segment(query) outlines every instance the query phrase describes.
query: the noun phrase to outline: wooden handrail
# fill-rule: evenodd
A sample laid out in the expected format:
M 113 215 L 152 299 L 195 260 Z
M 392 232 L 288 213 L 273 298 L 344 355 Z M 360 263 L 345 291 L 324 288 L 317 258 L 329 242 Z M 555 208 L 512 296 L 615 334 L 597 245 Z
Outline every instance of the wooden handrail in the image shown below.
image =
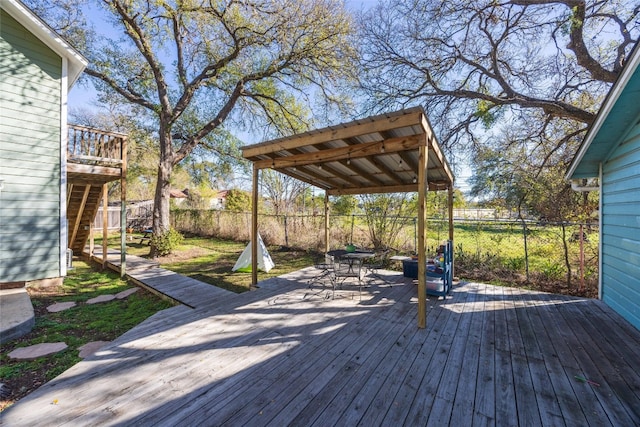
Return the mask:
M 68 143 L 67 158 L 69 162 L 78 162 L 83 163 L 90 161 L 100 164 L 109 164 L 115 167 L 119 167 L 126 162 L 126 153 L 123 149 L 123 144 L 126 138 L 126 135 L 114 132 L 108 132 L 84 126 L 72 125 L 68 125 Z

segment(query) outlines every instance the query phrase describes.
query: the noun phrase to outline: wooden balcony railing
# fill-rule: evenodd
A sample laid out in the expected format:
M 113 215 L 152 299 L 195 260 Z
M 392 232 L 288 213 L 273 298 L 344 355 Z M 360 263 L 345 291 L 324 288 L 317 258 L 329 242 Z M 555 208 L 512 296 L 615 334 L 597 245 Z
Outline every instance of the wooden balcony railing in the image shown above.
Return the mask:
M 73 125 L 69 125 L 67 161 L 73 163 L 90 164 L 122 168 L 126 163 L 126 135 L 112 132 L 108 132 L 88 127 Z

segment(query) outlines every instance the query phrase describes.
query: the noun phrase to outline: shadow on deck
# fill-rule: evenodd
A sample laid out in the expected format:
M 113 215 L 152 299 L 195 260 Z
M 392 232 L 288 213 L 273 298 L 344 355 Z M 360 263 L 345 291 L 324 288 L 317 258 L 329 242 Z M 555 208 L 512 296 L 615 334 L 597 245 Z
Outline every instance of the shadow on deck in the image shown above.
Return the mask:
M 447 299 L 429 297 L 427 329 L 417 329 L 416 286 L 393 272 L 385 272 L 389 284 L 366 287 L 360 301 L 357 289 L 348 287 L 336 293 L 336 299 L 327 298 L 327 290 L 320 287 L 309 289 L 307 282 L 316 272 L 312 267 L 262 282 L 259 291 L 245 293 L 194 309 L 180 306 L 161 311 L 2 413 L 5 425 L 34 425 L 45 419 L 51 424 L 220 425 L 478 425 L 640 425 L 640 332 L 599 301 L 472 283 L 460 284 Z M 582 382 L 577 375 L 598 384 Z

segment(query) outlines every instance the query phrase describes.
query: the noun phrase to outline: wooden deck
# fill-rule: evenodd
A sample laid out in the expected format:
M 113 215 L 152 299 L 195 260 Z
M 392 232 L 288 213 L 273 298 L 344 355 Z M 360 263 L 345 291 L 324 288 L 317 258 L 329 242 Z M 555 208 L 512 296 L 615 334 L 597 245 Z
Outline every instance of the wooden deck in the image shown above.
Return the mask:
M 640 333 L 601 302 L 474 283 L 455 285 L 452 295 L 444 301 L 429 297 L 427 329 L 416 328 L 416 286 L 390 274 L 391 286 L 372 286 L 364 291 L 361 300 L 356 289 L 337 291 L 335 299 L 327 299 L 325 289 L 307 289 L 306 282 L 315 271 L 310 268 L 261 283 L 261 289 L 227 298 L 195 310 L 182 305 L 160 312 L 1 414 L 4 425 L 155 425 L 394 426 L 399 425 L 465 426 L 474 425 L 631 426 L 640 424 Z M 599 386 L 577 380 L 574 376 L 583 376 Z
M 186 305 L 191 308 L 207 307 L 217 304 L 220 298 L 239 295 L 232 292 L 176 273 L 159 267 L 159 262 L 132 255 L 126 254 L 126 276 L 135 283 L 161 296 L 167 297 L 179 303 Z M 121 252 L 109 249 L 107 253 L 107 267 L 120 272 L 121 264 Z M 97 262 L 101 263 L 103 259 L 102 254 L 102 248 L 95 248 L 93 258 Z M 88 251 L 84 254 L 89 256 Z

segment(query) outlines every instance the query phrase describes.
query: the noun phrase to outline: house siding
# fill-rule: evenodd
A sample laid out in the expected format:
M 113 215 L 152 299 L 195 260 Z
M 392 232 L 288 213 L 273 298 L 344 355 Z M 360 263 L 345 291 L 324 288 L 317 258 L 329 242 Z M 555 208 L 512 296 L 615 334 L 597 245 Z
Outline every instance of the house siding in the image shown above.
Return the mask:
M 58 277 L 61 271 L 62 248 L 60 223 L 61 205 L 61 130 L 62 58 L 43 43 L 5 12 L 0 10 L 0 178 L 4 180 L 4 188 L 0 193 L 0 282 L 16 282 Z
M 636 124 L 630 131 L 622 144 L 617 147 L 602 166 L 602 299 L 636 327 L 640 329 L 640 124 Z

